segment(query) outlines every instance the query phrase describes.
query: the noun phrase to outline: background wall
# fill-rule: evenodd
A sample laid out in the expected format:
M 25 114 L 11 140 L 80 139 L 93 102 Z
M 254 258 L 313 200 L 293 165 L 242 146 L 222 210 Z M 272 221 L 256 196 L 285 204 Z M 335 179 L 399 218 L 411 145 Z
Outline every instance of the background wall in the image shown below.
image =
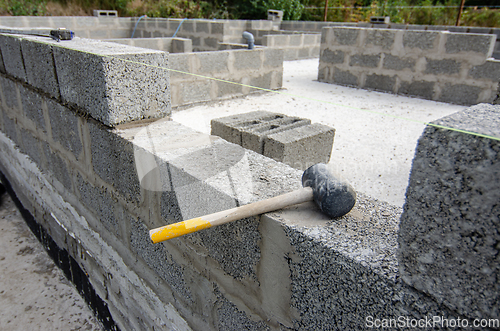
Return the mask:
M 492 102 L 496 97 L 500 79 L 500 61 L 489 59 L 492 53 L 495 41 L 494 35 L 486 35 L 419 31 L 333 27 L 323 29 L 321 55 L 318 76 L 320 81 L 417 96 L 427 99 L 453 103 L 470 105 L 482 102 Z

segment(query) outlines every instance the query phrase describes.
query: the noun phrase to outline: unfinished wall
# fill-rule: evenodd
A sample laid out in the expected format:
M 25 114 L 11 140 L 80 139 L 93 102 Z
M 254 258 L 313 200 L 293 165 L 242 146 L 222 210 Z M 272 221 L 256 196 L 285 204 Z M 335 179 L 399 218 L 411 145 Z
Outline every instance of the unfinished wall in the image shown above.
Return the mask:
M 320 62 L 318 76 L 320 81 L 421 97 L 427 99 L 469 105 L 484 102 L 491 102 L 495 99 L 500 80 L 500 61 L 488 59 L 492 53 L 496 38 L 492 35 L 467 34 L 426 31 L 413 31 L 335 27 L 323 29 Z
M 166 38 L 130 38 L 108 39 L 102 39 L 107 42 L 112 42 L 138 47 L 152 49 L 163 51 L 171 53 L 185 53 L 193 51 L 192 46 L 192 40 L 185 38 Z
M 176 70 L 171 72 L 172 107 L 226 98 L 235 96 L 239 96 L 271 89 L 278 89 L 282 87 L 283 67 L 283 52 L 278 49 L 261 48 L 252 50 L 235 50 L 211 52 L 204 52 L 177 54 L 170 54 L 170 67 Z M 250 88 L 250 85 L 261 89 Z M 206 79 L 207 76 L 216 79 Z
M 266 198 L 300 187 L 301 172 L 213 136 L 205 135 L 165 119 L 149 122 L 139 120 L 167 116 L 170 112 L 170 79 L 161 68 L 166 67 L 167 53 L 81 39 L 59 43 L 42 38 L 22 38 L 0 34 L 0 171 L 7 177 L 21 201 L 62 252 L 67 252 L 83 271 L 121 330 L 175 329 L 180 330 L 369 330 L 384 319 L 420 321 L 437 317 L 457 320 L 492 317 L 498 323 L 497 239 L 499 147 L 495 140 L 429 127 L 421 139 L 410 180 L 407 205 L 400 225 L 401 209 L 358 193 L 358 202 L 350 214 L 333 221 L 320 214 L 312 202 L 222 226 L 154 245 L 149 240 L 148 229 Z M 438 124 L 498 137 L 498 109 L 483 105 L 441 120 Z M 265 53 L 242 51 L 243 56 L 257 56 L 272 62 Z M 190 63 L 217 66 L 216 58 L 206 62 L 193 58 Z M 458 287 L 448 279 L 455 279 L 464 286 Z M 244 65 L 256 65 L 246 57 Z M 228 63 L 239 64 L 236 57 Z M 457 248 L 449 255 L 449 247 Z M 226 56 L 236 56 L 236 50 Z

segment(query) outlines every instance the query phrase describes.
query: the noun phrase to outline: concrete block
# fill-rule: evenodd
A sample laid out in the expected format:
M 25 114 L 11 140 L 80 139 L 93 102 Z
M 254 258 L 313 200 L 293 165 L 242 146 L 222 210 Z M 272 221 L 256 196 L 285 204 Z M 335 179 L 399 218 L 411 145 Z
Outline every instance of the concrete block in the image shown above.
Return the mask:
M 103 226 L 111 234 L 123 240 L 127 240 L 121 236 L 120 224 L 130 220 L 124 219 L 117 219 L 115 210 L 116 208 L 116 203 L 107 190 L 103 187 L 94 186 L 88 182 L 88 180 L 80 174 L 77 174 L 75 183 L 77 192 L 80 199 L 84 206 L 89 209 L 99 223 L 93 225 L 97 231 L 101 231 Z M 92 220 L 88 220 L 92 224 Z
M 255 50 L 236 50 L 231 52 L 234 57 L 234 67 L 239 70 L 252 69 L 258 69 L 262 66 L 261 53 L 263 51 Z
M 26 72 L 22 56 L 21 47 L 21 43 L 22 37 L 12 35 L 0 34 L 0 48 L 2 55 L 5 71 L 7 74 L 19 79 L 24 82 L 26 82 Z
M 481 65 L 472 67 L 468 75 L 472 77 L 477 79 L 481 79 L 485 78 L 500 82 L 500 60 L 495 61 L 488 61 Z
M 37 93 L 21 85 L 19 85 L 20 91 L 22 107 L 25 115 L 28 118 L 34 123 L 36 128 L 39 130 L 46 132 L 46 127 L 43 109 L 43 98 Z
M 386 50 L 391 49 L 394 43 L 395 38 L 396 34 L 396 31 L 387 30 L 381 29 L 369 29 L 367 33 L 365 40 L 365 45 L 369 45 L 378 46 Z
M 394 77 L 387 76 L 383 75 L 371 74 L 373 75 L 367 75 L 366 80 L 364 87 L 365 88 L 369 88 L 377 90 L 392 92 L 394 92 L 394 90 L 396 82 L 396 78 Z
M 217 86 L 217 94 L 219 98 L 221 97 L 225 97 L 233 95 L 238 95 L 243 93 L 242 85 L 238 84 L 241 82 L 235 82 L 236 84 L 231 83 L 227 82 L 218 81 L 216 82 Z
M 7 108 L 14 111 L 14 113 L 22 113 L 22 106 L 20 98 L 19 88 L 17 83 L 8 78 L 0 76 L 0 82 L 2 86 L 3 95 L 4 99 L 2 101 Z
M 328 163 L 330 159 L 335 130 L 333 128 L 320 124 L 316 123 L 286 130 L 278 133 L 274 133 L 267 136 L 264 141 L 264 146 L 263 155 L 292 166 L 294 168 L 304 170 L 316 163 Z
M 71 192 L 73 188 L 72 181 L 68 166 L 66 162 L 55 152 L 51 149 L 47 143 L 43 143 L 43 151 L 46 162 L 46 169 L 51 172 L 58 181 L 62 184 L 64 188 Z
M 139 48 L 118 44 L 82 39 L 75 39 L 64 44 L 65 47 L 54 47 L 54 54 L 61 95 L 63 101 L 81 108 L 92 117 L 109 126 L 141 119 L 162 117 L 170 114 L 170 102 L 169 77 L 168 71 L 161 68 L 167 68 L 167 53 Z
M 234 330 L 270 330 L 269 326 L 264 321 L 257 317 L 249 316 L 236 305 L 230 301 L 221 293 L 216 285 L 214 292 L 218 304 L 216 308 L 216 324 L 217 330 L 225 331 Z
M 180 95 L 182 104 L 186 104 L 207 101 L 211 100 L 212 80 L 198 80 L 200 81 L 186 82 L 180 84 Z
M 279 49 L 267 48 L 263 50 L 264 54 L 264 67 L 270 68 L 274 68 L 274 70 L 283 70 L 283 50 Z
M 250 125 L 243 128 L 241 134 L 242 143 L 241 146 L 254 151 L 260 154 L 264 154 L 264 144 L 266 137 L 274 133 L 285 131 L 304 125 L 310 124 L 310 120 L 306 120 L 296 117 L 292 117 L 276 114 L 276 118 L 267 120 L 255 125 Z
M 448 102 L 458 104 L 468 105 L 472 105 L 476 104 L 480 93 L 482 92 L 482 88 L 477 86 L 473 86 L 462 84 L 457 84 L 455 85 L 448 83 L 442 88 L 441 94 L 439 98 L 440 101 Z
M 398 94 L 404 94 L 408 95 L 421 97 L 425 99 L 432 100 L 434 91 L 435 82 L 419 81 L 408 82 L 402 81 L 398 90 Z
M 218 50 L 219 44 L 219 39 L 215 38 L 204 38 L 203 40 L 205 47 L 202 51 L 214 51 Z
M 413 31 L 405 31 L 403 38 L 403 46 L 406 48 L 418 48 L 424 50 L 428 50 L 432 49 L 437 46 L 437 41 L 440 33 L 435 32 Z
M 289 38 L 289 46 L 302 46 L 303 42 L 303 35 L 290 35 Z
M 42 167 L 41 150 L 41 144 L 40 139 L 36 137 L 29 131 L 22 129 L 18 131 L 20 133 L 22 142 L 21 146 L 21 151 L 29 156 L 37 165 L 37 166 Z
M 256 111 L 252 112 L 246 113 L 214 119 L 211 122 L 211 134 L 221 137 L 226 140 L 235 144 L 242 145 L 242 138 L 241 133 L 243 129 L 264 124 L 269 121 L 277 119 L 281 119 L 285 116 L 283 115 L 265 111 Z
M 416 60 L 412 58 L 402 58 L 389 54 L 385 54 L 383 61 L 383 68 L 388 69 L 396 70 L 400 71 L 405 69 L 409 69 L 414 72 L 416 61 Z
M 72 111 L 56 102 L 50 99 L 46 99 L 46 103 L 50 121 L 53 142 L 59 143 L 66 150 L 72 153 L 77 160 L 79 159 L 83 149 L 83 145 L 80 136 L 78 115 Z
M 198 21 L 196 25 L 196 32 L 199 33 L 205 33 L 210 34 L 210 30 L 209 29 L 210 25 L 209 22 Z
M 16 128 L 16 124 L 14 120 L 9 117 L 6 112 L 2 112 L 3 131 L 6 135 L 11 140 L 18 145 L 19 145 L 18 137 Z
M 350 66 L 357 66 L 373 68 L 377 67 L 380 63 L 381 57 L 380 55 L 368 55 L 358 54 L 354 54 L 350 56 L 349 63 Z
M 251 77 L 249 85 L 251 86 L 263 88 L 268 89 L 278 88 L 281 87 L 281 83 L 280 86 L 273 86 L 273 72 L 268 72 L 268 73 L 257 75 L 259 76 Z M 258 90 L 256 89 L 250 88 L 250 92 L 254 92 Z
M 214 35 L 220 35 L 224 34 L 224 23 L 220 22 L 210 22 L 211 34 Z
M 26 38 L 21 41 L 21 46 L 28 84 L 45 92 L 51 96 L 58 99 L 60 97 L 59 84 L 57 80 L 53 54 L 51 45 L 43 42 L 44 38 Z
M 210 73 L 210 74 L 225 73 L 225 74 L 229 73 L 228 63 L 229 57 L 229 51 L 221 51 L 219 52 L 207 52 L 195 53 L 195 57 L 196 57 L 200 64 L 199 73 L 205 74 Z
M 341 45 L 355 45 L 357 42 L 360 31 L 359 29 L 351 28 L 334 28 L 333 31 L 335 38 L 335 43 L 337 43 Z
M 193 51 L 192 41 L 193 40 L 189 39 L 174 38 L 172 41 L 171 52 L 174 53 L 189 53 Z
M 133 252 L 135 252 L 160 278 L 164 280 L 176 295 L 184 301 L 191 302 L 192 300 L 192 296 L 186 284 L 186 280 L 183 273 L 183 269 L 178 263 L 173 260 L 171 256 L 166 250 L 165 246 L 161 244 L 153 244 L 149 237 L 149 229 L 139 220 L 132 220 L 131 229 L 130 244 Z
M 333 73 L 333 81 L 338 84 L 352 86 L 356 86 L 359 84 L 358 77 L 350 73 L 351 72 L 341 70 L 336 68 Z
M 339 63 L 343 63 L 345 55 L 343 51 L 337 50 L 339 51 L 332 51 L 328 48 L 327 48 L 323 50 L 323 51 L 320 58 L 320 61 L 328 63 L 332 63 L 335 64 Z
M 459 73 L 461 67 L 461 63 L 452 59 L 434 60 L 426 58 L 426 68 L 424 72 L 425 74 L 442 75 L 451 75 Z
M 499 300 L 500 284 L 497 276 L 500 272 L 499 235 L 499 222 L 498 215 L 500 196 L 498 188 L 500 177 L 498 166 L 500 159 L 500 141 L 465 133 L 428 126 L 419 140 L 406 193 L 406 201 L 400 223 L 398 260 L 402 279 L 407 283 L 435 298 L 437 302 L 451 308 L 467 318 L 497 318 L 499 314 Z M 439 125 L 500 138 L 500 105 L 480 104 L 432 123 Z
M 103 180 L 118 190 L 125 198 L 135 202 L 141 201 L 141 191 L 135 163 L 134 152 L 134 148 L 130 142 L 120 137 L 113 131 L 97 123 L 87 122 L 90 137 L 91 155 L 92 166 L 95 173 Z
M 193 55 L 189 54 L 171 54 L 169 57 L 169 64 L 170 68 L 175 69 L 175 71 L 170 71 L 170 76 L 171 80 L 182 79 L 186 79 L 192 75 L 188 75 L 184 74 L 192 72 L 191 65 Z
M 457 34 L 447 34 L 446 37 L 445 47 L 446 53 L 450 54 L 454 54 L 462 52 L 474 52 L 482 54 L 486 58 L 491 56 L 496 39 L 494 35 Z

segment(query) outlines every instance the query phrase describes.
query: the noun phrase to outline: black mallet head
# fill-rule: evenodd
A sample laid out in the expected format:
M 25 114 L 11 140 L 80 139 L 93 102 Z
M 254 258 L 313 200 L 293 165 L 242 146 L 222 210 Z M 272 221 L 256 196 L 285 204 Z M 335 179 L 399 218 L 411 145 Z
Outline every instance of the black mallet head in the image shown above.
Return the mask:
M 302 185 L 305 187 L 311 187 L 313 190 L 313 196 L 314 200 L 321 210 L 324 213 L 333 218 L 341 217 L 348 213 L 353 207 L 356 201 L 356 193 L 352 187 L 345 181 L 340 179 L 333 174 L 332 173 L 326 164 L 319 163 L 312 166 L 305 170 L 302 179 Z

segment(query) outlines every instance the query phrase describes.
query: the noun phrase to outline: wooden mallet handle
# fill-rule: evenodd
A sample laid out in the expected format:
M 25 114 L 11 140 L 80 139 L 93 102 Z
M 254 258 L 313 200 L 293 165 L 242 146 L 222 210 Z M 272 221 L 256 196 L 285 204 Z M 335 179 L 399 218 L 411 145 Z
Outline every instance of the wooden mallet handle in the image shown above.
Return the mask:
M 201 230 L 207 228 L 231 222 L 237 220 L 281 209 L 293 205 L 313 200 L 313 189 L 310 187 L 305 187 L 300 189 L 278 196 L 269 199 L 230 209 L 184 221 L 168 225 L 150 230 L 150 237 L 153 243 L 157 243 Z

